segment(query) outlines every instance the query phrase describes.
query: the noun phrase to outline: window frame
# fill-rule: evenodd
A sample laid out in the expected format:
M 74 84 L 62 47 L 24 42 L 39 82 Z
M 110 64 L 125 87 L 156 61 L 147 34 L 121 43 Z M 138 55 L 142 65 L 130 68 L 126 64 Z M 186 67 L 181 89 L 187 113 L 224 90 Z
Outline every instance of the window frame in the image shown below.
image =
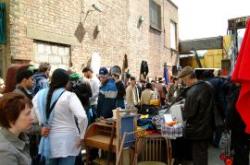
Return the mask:
M 162 21 L 161 17 L 162 13 L 161 9 L 161 5 L 157 3 L 153 0 L 149 0 L 149 20 L 150 28 L 152 28 L 153 29 L 161 32 L 162 30 Z M 158 17 L 156 18 L 153 17 Z M 158 20 L 155 20 L 156 19 Z
M 170 45 L 169 45 L 171 49 L 176 50 L 177 50 L 177 23 L 175 21 L 171 20 L 170 21 L 170 35 L 169 33 L 170 39 Z M 172 39 L 172 25 L 174 25 L 174 28 L 175 32 L 174 30 L 175 35 L 174 33 L 175 41 L 174 39 L 175 44 L 174 42 L 175 46 L 173 49 L 172 44 L 173 44 Z

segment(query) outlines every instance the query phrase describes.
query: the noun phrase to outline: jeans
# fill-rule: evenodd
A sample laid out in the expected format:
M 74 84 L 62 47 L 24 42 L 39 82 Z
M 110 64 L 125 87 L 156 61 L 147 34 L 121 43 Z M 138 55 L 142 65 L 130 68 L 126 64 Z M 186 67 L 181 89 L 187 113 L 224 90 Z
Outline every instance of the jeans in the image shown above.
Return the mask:
M 74 156 L 70 156 L 63 158 L 59 158 L 49 159 L 49 161 L 48 165 L 74 165 L 75 163 L 75 161 L 76 157 Z

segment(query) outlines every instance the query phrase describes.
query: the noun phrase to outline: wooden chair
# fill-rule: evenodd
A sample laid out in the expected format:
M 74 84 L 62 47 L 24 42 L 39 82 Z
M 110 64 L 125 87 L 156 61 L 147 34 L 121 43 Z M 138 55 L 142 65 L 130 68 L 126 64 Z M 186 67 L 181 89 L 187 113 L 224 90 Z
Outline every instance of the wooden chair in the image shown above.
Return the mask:
M 171 165 L 172 163 L 172 152 L 171 141 L 162 137 L 160 136 L 162 135 L 147 135 L 149 136 L 141 137 L 137 140 L 137 144 L 138 150 L 137 148 L 138 154 L 137 158 L 138 162 L 138 165 L 145 165 L 149 164 L 154 165 Z

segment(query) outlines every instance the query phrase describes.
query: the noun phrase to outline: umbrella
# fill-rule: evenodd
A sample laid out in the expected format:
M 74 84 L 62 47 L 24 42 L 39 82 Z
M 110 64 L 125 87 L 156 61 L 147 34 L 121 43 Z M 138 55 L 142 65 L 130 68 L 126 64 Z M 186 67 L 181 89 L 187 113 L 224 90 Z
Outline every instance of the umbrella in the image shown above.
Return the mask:
M 241 88 L 239 97 L 236 106 L 237 110 L 246 126 L 245 132 L 249 134 L 250 134 L 250 108 L 249 110 L 250 104 L 250 22 L 248 19 L 247 23 L 246 30 L 237 60 L 232 75 L 232 81 L 241 83 Z
M 165 80 L 165 81 L 166 86 L 169 82 L 169 77 L 167 64 L 165 62 L 164 67 L 164 69 L 163 76 Z

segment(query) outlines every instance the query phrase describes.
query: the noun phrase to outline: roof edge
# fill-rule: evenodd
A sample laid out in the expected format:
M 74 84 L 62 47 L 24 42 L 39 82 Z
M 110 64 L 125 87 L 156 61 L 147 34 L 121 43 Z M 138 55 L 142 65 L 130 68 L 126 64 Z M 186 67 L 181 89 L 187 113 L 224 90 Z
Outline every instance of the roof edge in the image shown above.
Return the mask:
M 177 9 L 178 9 L 178 6 L 171 0 L 166 0 L 171 4 Z

